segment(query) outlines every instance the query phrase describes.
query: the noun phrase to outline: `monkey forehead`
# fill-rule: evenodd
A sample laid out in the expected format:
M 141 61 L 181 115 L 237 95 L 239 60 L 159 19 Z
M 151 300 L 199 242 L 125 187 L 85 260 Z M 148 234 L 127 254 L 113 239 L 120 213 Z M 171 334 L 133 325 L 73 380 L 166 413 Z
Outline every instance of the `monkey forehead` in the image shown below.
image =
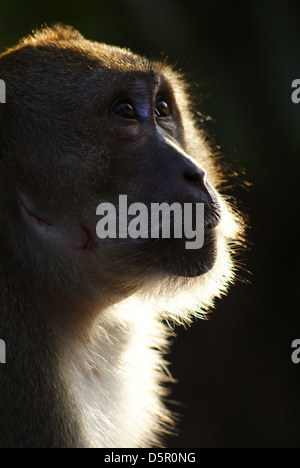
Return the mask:
M 44 27 L 34 32 L 30 35 L 22 39 L 17 46 L 7 50 L 4 54 L 0 55 L 2 61 L 7 59 L 10 54 L 10 64 L 17 58 L 23 55 L 23 67 L 28 56 L 27 67 L 36 66 L 38 61 L 48 69 L 58 62 L 63 62 L 64 66 L 79 66 L 83 65 L 92 69 L 102 69 L 118 71 L 139 71 L 150 72 L 154 69 L 162 72 L 165 67 L 169 68 L 163 61 L 152 61 L 139 55 L 132 53 L 128 48 L 122 48 L 92 41 L 86 39 L 76 30 L 72 27 L 60 24 L 56 24 L 52 27 Z M 155 79 L 154 73 L 152 78 Z
M 141 94 L 146 94 L 151 90 L 155 92 L 163 85 L 166 85 L 166 81 L 163 75 L 161 75 L 156 71 L 150 68 L 149 70 L 143 71 L 134 70 L 134 71 L 115 70 L 110 72 L 107 77 L 110 81 L 112 87 L 116 85 L 118 86 L 118 89 L 126 89 L 130 92 Z
M 15 47 L 0 55 L 0 69 L 1 77 L 7 82 L 7 91 L 10 102 L 25 106 L 25 101 L 34 100 L 36 112 L 49 113 L 53 107 L 58 106 L 62 103 L 67 107 L 71 101 L 78 104 L 68 113 L 76 113 L 76 109 L 103 108 L 110 105 L 113 100 L 122 97 L 136 97 L 144 107 L 147 98 L 146 114 L 152 113 L 150 107 L 154 97 L 160 92 L 171 100 L 173 95 L 181 94 L 182 83 L 181 76 L 176 72 L 164 61 L 153 61 L 133 53 L 127 49 L 87 40 L 81 34 L 74 30 L 57 26 L 53 29 L 46 29 L 24 39 Z
M 128 49 L 88 40 L 83 37 L 78 31 L 71 27 L 65 25 L 57 24 L 52 27 L 46 27 L 39 29 L 32 34 L 22 39 L 17 46 L 7 50 L 8 52 L 22 49 L 30 47 L 32 56 L 35 52 L 41 57 L 43 51 L 47 54 L 49 51 L 53 56 L 56 50 L 59 56 L 64 60 L 69 57 L 72 61 L 75 58 L 79 59 L 80 57 L 87 60 L 102 62 L 103 67 L 117 69 L 135 69 L 139 68 L 144 69 L 149 68 L 149 60 L 141 56 L 134 54 Z
M 128 86 L 134 82 L 147 83 L 154 89 L 159 87 L 168 68 L 164 63 L 151 61 L 141 56 L 134 54 L 128 50 L 99 43 L 94 43 L 83 39 L 79 41 L 54 42 L 31 44 L 21 44 L 16 48 L 0 55 L 2 73 L 7 77 L 17 69 L 22 72 L 19 80 L 27 78 L 32 82 L 35 74 L 40 78 L 44 77 L 52 80 L 53 85 L 56 81 L 71 81 L 75 84 L 78 80 L 82 83 L 86 80 L 99 79 L 109 82 L 113 85 L 118 81 Z

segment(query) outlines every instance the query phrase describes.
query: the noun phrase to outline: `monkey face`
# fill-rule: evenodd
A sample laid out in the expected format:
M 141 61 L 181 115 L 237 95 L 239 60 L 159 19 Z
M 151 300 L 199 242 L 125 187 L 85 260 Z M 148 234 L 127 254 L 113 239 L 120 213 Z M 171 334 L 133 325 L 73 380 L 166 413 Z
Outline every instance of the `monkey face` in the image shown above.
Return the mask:
M 115 199 L 116 194 L 127 193 L 129 205 L 140 201 L 150 210 L 151 204 L 179 204 L 183 207 L 189 204 L 194 207 L 198 204 L 204 204 L 204 218 L 202 222 L 204 231 L 204 245 L 196 249 L 187 249 L 184 235 L 178 240 L 174 235 L 174 218 L 168 239 L 151 239 L 132 242 L 130 247 L 140 267 L 144 264 L 151 271 L 180 276 L 200 276 L 212 268 L 216 258 L 216 237 L 215 229 L 221 218 L 221 211 L 217 194 L 206 180 L 206 174 L 202 167 L 185 152 L 185 133 L 181 115 L 173 89 L 162 74 L 151 71 L 128 73 L 121 79 L 122 85 L 117 87 L 120 97 L 115 100 L 112 95 L 112 104 L 103 107 L 109 111 L 103 115 L 103 126 L 107 125 L 107 132 L 111 134 L 111 141 L 121 142 L 121 152 L 116 146 L 112 158 L 112 168 L 108 174 L 108 187 L 114 189 L 109 198 Z M 122 174 L 121 179 L 115 180 L 115 174 Z M 149 230 L 153 228 L 149 214 Z M 195 228 L 196 219 L 194 215 L 193 222 Z
M 222 219 L 221 199 L 207 180 L 205 163 L 208 159 L 207 151 L 190 115 L 188 102 L 180 78 L 164 64 L 152 63 L 127 51 L 70 37 L 63 40 L 45 42 L 41 39 L 34 44 L 23 43 L 13 54 L 2 55 L 0 72 L 7 84 L 8 95 L 6 106 L 3 111 L 2 142 L 2 164 L 5 164 L 6 183 L 13 187 L 15 198 L 8 201 L 16 207 L 14 221 L 23 227 L 18 236 L 24 237 L 32 255 L 47 251 L 48 258 L 59 263 L 72 265 L 98 281 L 117 279 L 125 283 L 153 276 L 197 277 L 205 274 L 213 267 L 218 257 L 218 237 L 223 235 L 218 227 Z M 200 248 L 186 249 L 188 239 L 183 226 L 181 239 L 175 235 L 175 221 L 172 213 L 169 238 L 145 236 L 109 236 L 101 239 L 95 234 L 98 221 L 97 208 L 100 203 L 109 203 L 118 208 L 119 197 L 126 195 L 129 206 L 138 203 L 143 204 L 150 213 L 152 204 L 188 204 L 194 209 L 199 203 L 205 207 L 202 225 L 204 241 Z M 153 228 L 151 214 L 147 219 L 150 232 L 161 230 L 160 220 Z M 190 221 L 194 230 L 198 227 L 195 209 Z M 10 137 L 11 125 L 15 128 L 15 139 Z M 116 223 L 124 213 L 117 213 Z

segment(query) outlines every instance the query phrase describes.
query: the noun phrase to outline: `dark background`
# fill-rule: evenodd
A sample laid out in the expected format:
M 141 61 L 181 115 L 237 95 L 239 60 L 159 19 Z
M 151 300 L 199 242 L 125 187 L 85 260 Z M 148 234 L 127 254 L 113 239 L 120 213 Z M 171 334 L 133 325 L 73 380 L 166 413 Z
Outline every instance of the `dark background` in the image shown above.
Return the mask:
M 79 29 L 87 38 L 127 47 L 151 58 L 165 56 L 195 82 L 197 97 L 203 101 L 199 109 L 206 116 L 211 117 L 206 124 L 229 165 L 242 174 L 228 193 L 238 198 L 240 209 L 248 211 L 252 228 L 248 233 L 251 250 L 242 254 L 240 259 L 251 274 L 241 270 L 238 275 L 248 282 L 239 282 L 217 306 L 209 320 L 196 322 L 189 330 L 180 327 L 170 358 L 173 376 L 179 380 L 171 398 L 183 403 L 175 408 L 182 416 L 178 437 L 166 439 L 167 447 L 300 447 L 300 366 L 291 362 L 291 342 L 300 337 L 299 294 L 298 223 L 299 219 L 298 200 L 300 148 L 300 106 L 291 102 L 292 80 L 300 78 L 300 1 L 282 0 L 273 1 L 257 0 L 238 2 L 228 1 L 136 0 L 86 1 L 68 0 L 35 1 L 11 0 L 0 5 L 0 50 L 11 45 L 43 23 L 66 22 Z M 251 182 L 252 187 L 245 191 L 242 181 Z

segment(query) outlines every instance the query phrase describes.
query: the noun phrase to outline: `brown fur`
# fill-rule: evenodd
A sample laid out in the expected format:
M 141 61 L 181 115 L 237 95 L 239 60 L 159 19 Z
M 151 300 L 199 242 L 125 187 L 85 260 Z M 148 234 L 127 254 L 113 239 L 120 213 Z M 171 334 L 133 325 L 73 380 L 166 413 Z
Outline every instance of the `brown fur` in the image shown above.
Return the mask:
M 7 344 L 7 364 L 0 366 L 0 447 L 143 447 L 159 443 L 161 434 L 170 424 L 171 418 L 161 402 L 165 363 L 162 354 L 167 345 L 167 331 L 160 319 L 166 316 L 180 322 L 189 321 L 194 313 L 204 311 L 213 304 L 213 299 L 225 292 L 233 277 L 232 245 L 240 236 L 239 221 L 225 199 L 209 186 L 204 195 L 192 180 L 182 176 L 191 170 L 199 179 L 203 166 L 212 185 L 218 190 L 220 175 L 200 132 L 195 126 L 183 79 L 164 63 L 151 62 L 126 50 L 88 41 L 72 28 L 57 25 L 37 32 L 0 56 L 0 77 L 6 84 L 7 102 L 0 107 L 0 336 Z M 116 202 L 118 195 L 126 193 L 131 201 L 139 201 L 148 205 L 152 202 L 194 202 L 209 199 L 210 213 L 221 211 L 223 221 L 206 235 L 206 244 L 200 253 L 185 251 L 182 243 L 171 240 L 154 244 L 119 239 L 99 241 L 95 234 L 97 204 L 104 201 Z M 142 110 L 158 91 L 172 108 L 172 120 L 163 120 L 159 125 L 150 117 L 136 121 L 122 121 L 111 112 L 111 105 L 117 97 L 130 96 Z

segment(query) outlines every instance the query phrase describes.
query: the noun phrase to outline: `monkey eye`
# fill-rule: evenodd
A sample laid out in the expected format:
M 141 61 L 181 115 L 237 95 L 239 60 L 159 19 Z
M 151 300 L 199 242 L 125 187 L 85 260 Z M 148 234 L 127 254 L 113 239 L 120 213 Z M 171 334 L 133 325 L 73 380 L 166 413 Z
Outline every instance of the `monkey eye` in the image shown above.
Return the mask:
M 155 116 L 160 118 L 167 117 L 170 115 L 170 109 L 168 104 L 166 101 L 159 99 L 156 104 L 155 111 Z
M 124 100 L 120 101 L 118 101 L 114 108 L 113 113 L 114 113 L 119 116 L 126 119 L 135 119 L 136 117 L 136 113 L 134 108 L 128 101 Z

